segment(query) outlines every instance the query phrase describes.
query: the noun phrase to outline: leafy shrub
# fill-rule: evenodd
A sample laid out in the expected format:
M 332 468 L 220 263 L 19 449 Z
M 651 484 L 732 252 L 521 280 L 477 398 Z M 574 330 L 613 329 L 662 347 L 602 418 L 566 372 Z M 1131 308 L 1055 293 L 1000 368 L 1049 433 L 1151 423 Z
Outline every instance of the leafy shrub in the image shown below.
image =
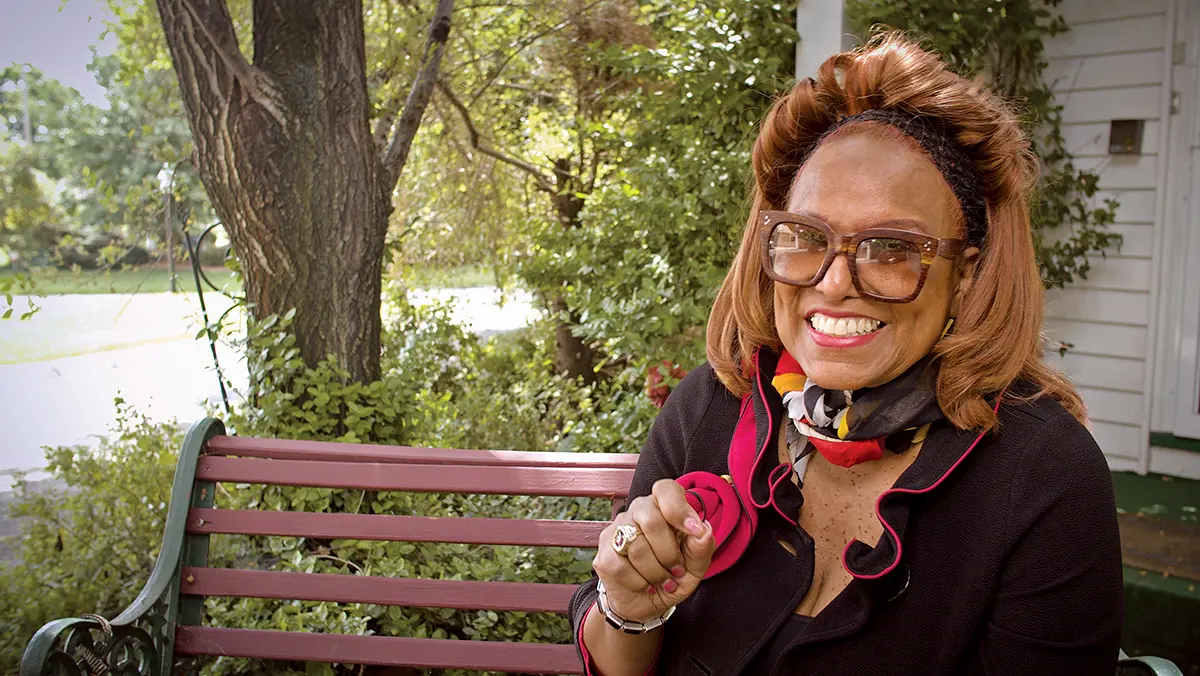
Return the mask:
M 27 641 L 44 622 L 92 611 L 112 618 L 131 602 L 147 580 L 160 547 L 175 464 L 182 434 L 174 425 L 152 423 L 118 398 L 113 436 L 101 439 L 96 448 L 66 447 L 46 449 L 47 470 L 62 483 L 62 487 L 37 487 L 18 477 L 9 514 L 22 522 L 22 532 L 10 541 L 15 560 L 0 567 L 0 628 L 0 672 L 14 673 Z

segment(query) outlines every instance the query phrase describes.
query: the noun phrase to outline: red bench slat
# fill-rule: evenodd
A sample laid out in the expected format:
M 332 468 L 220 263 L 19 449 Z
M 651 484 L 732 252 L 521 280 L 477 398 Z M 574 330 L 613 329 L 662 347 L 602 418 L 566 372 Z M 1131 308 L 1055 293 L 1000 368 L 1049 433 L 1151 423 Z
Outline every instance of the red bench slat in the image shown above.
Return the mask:
M 479 610 L 564 613 L 577 586 L 566 584 L 528 583 L 394 578 L 347 574 L 327 574 L 193 567 L 184 567 L 181 576 L 181 593 L 185 595 L 377 604 L 393 606 Z
M 494 518 L 445 518 L 358 514 L 232 510 L 194 508 L 189 511 L 186 531 L 193 534 L 266 535 L 367 540 L 503 545 L 575 547 L 587 549 L 596 547 L 601 531 L 609 524 L 605 522 L 582 521 L 525 520 Z
M 215 455 L 280 459 L 349 462 L 456 465 L 605 468 L 630 469 L 636 467 L 638 455 L 626 454 L 579 453 L 443 449 L 311 441 L 223 436 L 216 436 L 206 444 L 206 452 Z
M 626 496 L 634 471 L 629 469 L 599 468 L 595 469 L 523 467 L 449 466 L 440 465 L 281 460 L 211 456 L 203 456 L 198 463 L 196 479 L 200 481 L 239 482 L 259 484 L 438 493 L 460 493 L 614 498 Z
M 563 674 L 583 674 L 574 646 L 567 645 L 450 640 L 327 634 L 182 626 L 176 630 L 175 654 L 258 658 L 289 661 L 335 662 L 344 664 L 403 665 L 419 668 L 438 668 Z

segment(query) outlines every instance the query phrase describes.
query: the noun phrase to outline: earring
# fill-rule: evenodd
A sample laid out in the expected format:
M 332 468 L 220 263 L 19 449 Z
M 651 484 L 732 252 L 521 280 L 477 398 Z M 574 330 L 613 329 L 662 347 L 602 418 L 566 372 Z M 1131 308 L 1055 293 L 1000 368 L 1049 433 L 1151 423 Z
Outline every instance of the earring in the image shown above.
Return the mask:
M 954 317 L 949 317 L 939 339 L 945 337 L 950 331 L 954 323 L 955 319 Z

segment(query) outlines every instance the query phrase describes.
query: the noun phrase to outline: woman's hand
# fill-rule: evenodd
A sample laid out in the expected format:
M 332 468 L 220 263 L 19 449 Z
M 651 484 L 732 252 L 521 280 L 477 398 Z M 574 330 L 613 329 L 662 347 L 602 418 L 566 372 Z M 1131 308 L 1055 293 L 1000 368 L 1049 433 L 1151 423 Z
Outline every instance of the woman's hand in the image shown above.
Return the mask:
M 668 608 L 681 602 L 692 594 L 709 568 L 715 548 L 711 525 L 701 520 L 686 500 L 684 489 L 675 480 L 663 479 L 655 482 L 651 495 L 634 499 L 629 508 L 601 533 L 593 567 L 606 587 L 610 609 L 625 620 L 644 622 L 662 615 Z M 622 525 L 633 525 L 641 532 L 629 545 L 625 556 L 618 554 L 612 545 L 615 529 Z

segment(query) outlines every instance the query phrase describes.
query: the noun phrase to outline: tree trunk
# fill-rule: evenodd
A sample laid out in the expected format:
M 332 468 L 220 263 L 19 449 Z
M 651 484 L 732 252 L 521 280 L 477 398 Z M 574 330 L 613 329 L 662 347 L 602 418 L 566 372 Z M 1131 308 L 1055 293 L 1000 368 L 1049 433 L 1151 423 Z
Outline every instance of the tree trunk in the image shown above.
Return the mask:
M 563 373 L 571 377 L 582 377 L 587 383 L 595 383 L 598 379 L 595 369 L 595 351 L 583 340 L 572 332 L 573 327 L 579 325 L 579 314 L 570 311 L 564 299 L 560 295 L 548 299 L 549 308 L 558 318 L 555 325 L 555 350 L 554 363 L 556 372 Z
M 254 64 L 238 63 L 235 39 L 224 2 L 157 0 L 193 132 L 196 165 L 215 210 L 227 228 L 241 264 L 250 311 L 257 319 L 295 309 L 293 328 L 302 357 L 310 366 L 332 355 L 358 380 L 378 379 L 380 369 L 380 310 L 381 268 L 390 202 L 370 132 L 361 5 L 347 0 L 317 0 L 278 7 L 268 0 L 254 0 Z M 272 84 L 270 92 L 258 91 L 254 79 Z
M 573 377 L 582 377 L 587 383 L 595 383 L 598 379 L 595 369 L 596 354 L 589 344 L 573 333 L 573 328 L 580 324 L 580 315 L 569 308 L 565 299 L 560 294 L 554 294 L 546 300 L 550 310 L 556 317 L 554 366 L 557 372 Z M 569 159 L 559 158 L 554 165 L 555 192 L 551 197 L 557 218 L 565 229 L 575 229 L 581 227 L 580 214 L 584 206 L 584 200 L 578 192 L 577 179 L 571 171 Z
M 224 0 L 156 0 L 181 89 L 195 145 L 194 162 L 216 212 L 228 230 L 243 270 L 247 300 L 255 318 L 295 311 L 293 326 L 301 356 L 310 366 L 332 356 L 359 382 L 380 377 L 380 301 L 382 268 L 391 197 L 433 87 L 450 24 L 453 0 L 439 0 L 426 47 L 426 59 L 399 119 L 384 120 L 380 130 L 398 129 L 389 145 L 377 143 L 370 130 L 362 0 L 253 0 L 253 64 L 243 56 Z

